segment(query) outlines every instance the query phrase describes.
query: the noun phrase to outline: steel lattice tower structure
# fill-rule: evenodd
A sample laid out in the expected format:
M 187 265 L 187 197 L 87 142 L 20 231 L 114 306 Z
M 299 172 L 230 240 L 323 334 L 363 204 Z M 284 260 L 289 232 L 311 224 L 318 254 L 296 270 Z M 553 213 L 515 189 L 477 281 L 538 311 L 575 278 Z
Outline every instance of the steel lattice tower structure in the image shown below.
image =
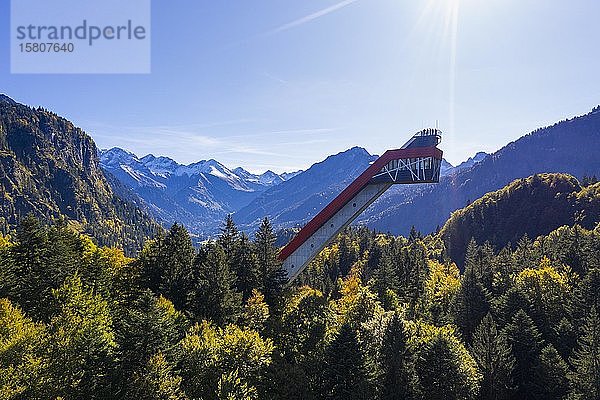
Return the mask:
M 439 183 L 442 152 L 437 146 L 441 140 L 441 131 L 436 128 L 428 128 L 417 133 L 403 146 L 399 149 L 387 151 L 374 162 L 333 200 L 301 229 L 295 237 L 281 250 L 279 257 L 288 273 L 290 281 L 294 280 L 315 256 L 328 245 L 335 236 L 357 218 L 361 213 L 390 187 L 395 184 Z

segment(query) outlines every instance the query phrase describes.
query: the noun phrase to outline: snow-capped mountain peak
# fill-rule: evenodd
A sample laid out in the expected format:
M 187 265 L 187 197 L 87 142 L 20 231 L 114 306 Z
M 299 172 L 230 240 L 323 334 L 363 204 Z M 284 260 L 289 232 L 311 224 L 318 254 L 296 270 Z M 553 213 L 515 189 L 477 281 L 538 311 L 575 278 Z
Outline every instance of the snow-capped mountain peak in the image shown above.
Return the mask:
M 140 159 L 141 163 L 147 168 L 155 175 L 166 178 L 175 172 L 179 166 L 179 164 L 173 160 L 167 157 L 162 156 L 156 157 L 154 155 L 150 154 L 145 156 Z
M 277 174 L 270 170 L 267 170 L 267 171 L 259 176 L 259 183 L 260 183 L 266 186 L 270 186 L 278 184 L 284 181 L 285 180 L 281 178 L 281 176 Z
M 103 149 L 99 151 L 100 160 L 103 165 L 118 166 L 122 164 L 128 165 L 132 163 L 139 163 L 140 161 L 137 156 L 133 153 L 122 149 L 117 147 L 114 147 L 110 149 Z

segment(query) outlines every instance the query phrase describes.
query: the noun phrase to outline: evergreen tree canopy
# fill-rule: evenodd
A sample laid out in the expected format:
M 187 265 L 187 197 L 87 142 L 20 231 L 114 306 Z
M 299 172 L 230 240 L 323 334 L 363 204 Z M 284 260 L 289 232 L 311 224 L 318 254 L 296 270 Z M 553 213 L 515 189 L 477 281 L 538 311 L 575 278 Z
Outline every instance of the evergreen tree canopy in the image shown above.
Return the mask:
M 596 400 L 600 399 L 600 319 L 595 308 L 592 308 L 583 328 L 582 336 L 579 339 L 577 348 L 572 357 L 571 362 L 574 367 L 574 371 L 569 376 L 571 383 L 573 399 L 583 399 Z
M 257 289 L 261 290 L 268 304 L 272 306 L 277 302 L 279 296 L 283 291 L 284 286 L 287 281 L 287 274 L 278 258 L 278 249 L 275 247 L 276 237 L 269 221 L 266 217 L 256 233 L 254 243 L 258 266 L 259 274 L 259 282 L 260 286 Z
M 197 320 L 208 319 L 220 325 L 236 322 L 241 315 L 242 309 L 242 297 L 241 293 L 237 292 L 236 283 L 236 276 L 229 268 L 225 254 L 221 246 L 215 243 L 208 243 L 198 256 L 196 260 L 197 287 L 194 292 L 193 309 Z
M 374 390 L 365 361 L 364 356 L 361 351 L 357 338 L 356 333 L 349 325 L 344 324 L 341 328 L 337 336 L 328 347 L 326 351 L 324 363 L 325 369 L 322 382 L 322 394 L 321 398 L 325 399 L 352 400 L 366 400 L 372 398 Z
M 481 388 L 479 398 L 483 400 L 506 400 L 510 399 L 514 388 L 512 380 L 512 373 L 514 368 L 515 362 L 511 349 L 503 335 L 498 332 L 496 324 L 491 315 L 487 313 L 473 335 L 473 341 L 471 349 L 471 353 L 477 364 L 479 371 L 482 376 Z

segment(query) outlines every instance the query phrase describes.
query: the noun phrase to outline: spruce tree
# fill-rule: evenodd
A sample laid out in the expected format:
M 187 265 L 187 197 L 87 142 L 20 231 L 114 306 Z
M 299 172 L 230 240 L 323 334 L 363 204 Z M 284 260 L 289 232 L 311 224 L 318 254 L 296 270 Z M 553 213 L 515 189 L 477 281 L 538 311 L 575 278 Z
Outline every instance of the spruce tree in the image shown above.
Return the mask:
M 423 242 L 419 237 L 418 233 L 414 230 L 414 236 L 412 232 L 409 241 L 408 246 L 403 249 L 404 279 L 402 294 L 405 299 L 409 301 L 409 315 L 413 317 L 416 306 L 424 294 L 424 283 L 428 277 L 427 258 L 427 250 Z
M 455 302 L 455 323 L 460 329 L 466 342 L 470 344 L 473 333 L 483 318 L 488 312 L 490 308 L 489 300 L 490 295 L 486 288 L 478 281 L 476 273 L 472 267 L 468 267 L 463 275 L 461 285 L 456 295 Z
M 196 262 L 197 284 L 194 294 L 194 300 L 193 308 L 197 320 L 206 319 L 210 320 L 219 325 L 224 325 L 228 323 L 235 323 L 241 315 L 242 309 L 242 298 L 241 293 L 237 292 L 235 284 L 236 280 L 235 274 L 229 268 L 225 254 L 221 246 L 215 243 L 210 243 L 204 246 L 202 254 L 197 257 Z
M 223 249 L 225 253 L 228 258 L 232 258 L 235 252 L 236 247 L 238 243 L 240 234 L 232 218 L 231 214 L 228 214 L 223 226 L 221 229 L 221 233 L 218 238 L 217 242 Z
M 475 400 L 478 390 L 479 377 L 475 362 L 458 339 L 444 332 L 437 332 L 427 341 L 423 345 L 419 350 L 416 357 L 415 368 L 424 400 Z
M 503 335 L 498 332 L 496 324 L 489 313 L 483 319 L 473 335 L 473 343 L 471 349 L 471 353 L 477 363 L 482 379 L 479 398 L 482 400 L 505 400 L 509 399 L 513 390 L 512 373 L 515 364 L 515 360 L 512 354 L 511 349 Z
M 47 263 L 50 247 L 47 231 L 33 215 L 29 214 L 26 218 L 21 221 L 17 229 L 16 242 L 12 249 L 12 259 L 15 265 L 16 284 L 12 291 L 17 301 L 28 315 L 35 319 L 48 320 L 48 315 L 47 305 L 51 303 L 52 297 L 51 291 L 53 287 L 53 281 L 51 275 L 47 269 Z
M 382 341 L 379 361 L 381 372 L 379 383 L 379 387 L 380 395 L 382 400 L 409 400 L 415 398 L 415 376 L 412 361 L 412 356 L 408 346 L 409 336 L 405 328 L 403 319 L 399 313 L 395 312 L 388 324 L 385 330 Z
M 369 378 L 369 372 L 366 367 L 364 356 L 360 348 L 356 333 L 349 325 L 344 324 L 341 328 L 337 336 L 328 347 L 326 351 L 324 365 L 324 372 L 322 382 L 322 393 L 321 398 L 325 399 L 340 400 L 364 400 L 371 399 L 373 395 L 373 388 Z
M 514 253 L 515 265 L 517 272 L 527 268 L 536 268 L 536 262 L 538 259 L 536 252 L 532 250 L 534 247 L 532 242 L 526 233 L 517 243 L 517 247 Z
M 600 400 L 600 319 L 595 308 L 592 309 L 587 318 L 583 328 L 583 332 L 578 342 L 578 346 L 570 360 L 574 370 L 569 377 L 571 384 L 571 396 L 573 399 Z
M 276 238 L 268 218 L 264 218 L 255 236 L 254 245 L 257 258 L 261 287 L 258 288 L 263 294 L 267 303 L 272 306 L 277 303 L 287 281 L 287 274 L 278 258 L 278 251 L 275 246 Z
M 513 381 L 516 387 L 515 398 L 526 400 L 535 398 L 536 388 L 536 378 L 535 374 L 539 367 L 539 361 L 543 340 L 537 328 L 532 320 L 523 310 L 519 310 L 513 317 L 511 322 L 505 329 L 505 334 L 509 344 L 512 348 L 512 352 L 516 362 L 513 372 Z
M 78 233 L 67 226 L 65 221 L 59 221 L 56 225 L 46 228 L 48 240 L 51 245 L 51 249 L 47 252 L 47 256 L 45 261 L 46 273 L 50 275 L 53 287 L 59 287 L 64 281 L 68 277 L 74 274 L 80 270 L 80 276 L 85 284 L 91 283 L 92 279 L 96 278 L 100 279 L 100 276 L 91 277 L 86 281 L 86 272 L 81 264 L 83 258 L 83 254 L 86 250 L 86 243 L 82 239 Z
M 565 399 L 569 391 L 569 383 L 567 377 L 569 371 L 569 367 L 555 348 L 550 344 L 542 349 L 540 356 L 540 361 L 538 369 L 536 372 L 536 378 L 537 394 L 538 398 L 546 400 L 561 400 Z
M 354 264 L 358 259 L 357 249 L 353 246 L 352 239 L 347 233 L 347 230 L 341 236 L 339 240 L 338 261 L 338 269 L 339 273 L 343 278 L 347 275 Z
M 389 296 L 389 291 L 396 293 L 398 292 L 398 280 L 396 268 L 394 264 L 389 250 L 385 250 L 380 260 L 379 266 L 374 273 L 374 281 L 373 288 L 377 293 L 380 300 L 384 306 L 385 309 L 389 310 L 393 308 L 387 300 Z
M 129 376 L 131 372 L 144 366 L 155 353 L 162 352 L 168 355 L 183 335 L 185 320 L 182 314 L 176 310 L 171 302 L 162 296 L 156 297 L 148 288 L 133 302 L 125 305 L 117 311 L 119 317 L 115 319 L 114 324 L 117 342 L 118 342 L 121 361 L 121 369 L 120 373 L 124 379 Z
M 6 298 L 10 297 L 14 299 L 14 293 L 17 284 L 17 277 L 15 269 L 15 264 L 12 255 L 12 244 L 7 236 L 5 236 L 0 233 L 0 298 Z
M 147 241 L 134 263 L 135 267 L 139 271 L 140 279 L 140 286 L 148 288 L 158 294 L 164 267 L 165 241 L 165 233 L 163 229 L 160 229 L 152 240 Z
M 492 261 L 492 269 L 493 273 L 492 284 L 492 294 L 496 297 L 502 295 L 509 289 L 512 284 L 511 274 L 515 269 L 515 261 L 509 244 L 505 247 L 504 247 Z
M 600 267 L 596 267 L 589 270 L 578 286 L 575 295 L 574 314 L 583 322 L 585 316 L 589 315 L 589 311 L 595 307 L 597 311 L 600 306 L 600 296 L 597 295 L 600 293 Z
M 115 354 L 117 346 L 114 333 L 112 328 L 113 324 L 107 301 L 84 288 L 79 277 L 76 275 L 67 279 L 61 287 L 53 291 L 58 312 L 52 319 L 49 324 L 51 336 L 49 353 L 50 361 L 48 368 L 49 374 L 49 381 L 56 392 L 48 397 L 81 398 L 92 399 L 109 397 L 110 389 L 109 373 L 114 370 Z
M 195 252 L 191 239 L 187 230 L 183 225 L 178 224 L 174 224 L 169 231 L 164 240 L 164 245 L 163 254 L 160 254 L 159 263 L 162 268 L 162 273 L 159 288 L 159 293 L 163 295 L 171 301 L 179 311 L 184 309 L 187 303 L 193 283 L 193 263 Z
M 232 264 L 232 271 L 235 271 L 237 278 L 236 283 L 238 291 L 242 292 L 243 300 L 245 301 L 251 296 L 253 290 L 262 286 L 259 280 L 260 274 L 257 256 L 253 250 L 252 244 L 246 234 L 242 233 L 235 251 Z

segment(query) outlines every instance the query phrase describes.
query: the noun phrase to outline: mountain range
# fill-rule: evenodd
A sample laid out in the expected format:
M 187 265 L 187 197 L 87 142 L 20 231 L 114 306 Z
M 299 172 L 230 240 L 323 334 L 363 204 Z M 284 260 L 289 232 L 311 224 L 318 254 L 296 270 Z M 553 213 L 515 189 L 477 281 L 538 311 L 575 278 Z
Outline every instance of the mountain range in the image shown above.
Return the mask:
M 107 173 L 113 174 L 142 198 L 156 217 L 166 222 L 182 220 L 192 231 L 201 235 L 215 234 L 226 214 L 233 213 L 234 220 L 243 229 L 250 232 L 255 230 L 261 219 L 268 216 L 277 229 L 296 229 L 304 224 L 317 213 L 368 166 L 377 156 L 360 147 L 356 147 L 333 155 L 303 171 L 286 176 L 265 172 L 271 179 L 247 173 L 239 168 L 230 170 L 214 160 L 183 166 L 163 157 L 146 156 L 140 159 L 117 148 L 101 154 L 102 166 Z M 448 220 L 452 212 L 464 207 L 488 192 L 499 189 L 516 179 L 539 173 L 567 173 L 580 178 L 585 175 L 600 175 L 600 110 L 597 106 L 590 113 L 538 129 L 505 146 L 493 154 L 479 153 L 455 167 L 443 160 L 440 184 L 394 186 L 364 212 L 356 222 L 381 231 L 406 235 L 413 226 L 425 233 L 435 231 Z M 108 157 L 111 153 L 128 155 L 125 159 L 116 156 L 113 161 Z M 162 168 L 152 166 L 160 159 Z
M 301 173 L 301 171 L 279 174 L 269 171 L 259 174 L 253 174 L 240 167 L 232 170 L 215 160 L 204 160 L 184 166 L 165 156 L 157 157 L 151 154 L 140 158 L 134 154 L 119 148 L 113 148 L 109 150 L 101 150 L 99 154 L 100 164 L 105 173 L 112 176 L 141 198 L 155 218 L 166 224 L 177 222 L 185 224 L 195 234 L 205 234 L 214 233 L 227 214 L 233 213 L 249 204 L 263 192 Z
M 236 220 L 247 230 L 254 229 L 265 216 L 269 216 L 277 228 L 288 228 L 306 223 L 307 213 L 317 213 L 326 200 L 333 197 L 367 167 L 378 156 L 369 154 L 364 148 L 354 147 L 315 164 L 307 170 L 279 174 L 269 171 L 259 174 L 253 174 L 241 167 L 230 169 L 214 159 L 183 165 L 167 157 L 150 155 L 141 157 L 120 148 L 99 151 L 100 164 L 106 175 L 113 177 L 141 199 L 154 216 L 165 224 L 184 223 L 194 233 L 201 236 L 209 236 L 215 233 L 226 215 L 234 214 Z M 483 160 L 488 154 L 481 152 L 456 167 L 444 160 L 441 174 L 448 175 L 469 168 Z
M 268 215 L 276 229 L 294 229 L 304 224 L 331 200 L 377 157 L 359 146 L 331 156 L 303 171 L 278 174 L 271 171 L 255 175 L 240 167 L 231 169 L 213 159 L 184 165 L 167 157 L 151 155 L 140 157 L 123 149 L 98 150 L 90 137 L 70 122 L 42 108 L 33 108 L 20 104 L 5 96 L 0 96 L 0 189 L 2 193 L 0 229 L 8 233 L 25 214 L 31 213 L 43 219 L 64 218 L 94 236 L 103 244 L 117 244 L 132 250 L 157 229 L 153 219 L 166 226 L 176 221 L 183 223 L 200 238 L 216 234 L 227 214 L 232 214 L 237 224 L 246 231 L 253 231 L 261 219 Z M 413 225 L 424 234 L 444 225 L 454 211 L 462 208 L 489 192 L 499 189 L 516 179 L 539 173 L 568 173 L 578 178 L 600 174 L 600 107 L 595 107 L 590 113 L 538 129 L 505 146 L 493 154 L 479 153 L 455 167 L 444 161 L 442 165 L 442 177 L 439 184 L 396 186 L 389 190 L 360 216 L 357 222 L 378 230 L 395 234 L 407 234 Z

